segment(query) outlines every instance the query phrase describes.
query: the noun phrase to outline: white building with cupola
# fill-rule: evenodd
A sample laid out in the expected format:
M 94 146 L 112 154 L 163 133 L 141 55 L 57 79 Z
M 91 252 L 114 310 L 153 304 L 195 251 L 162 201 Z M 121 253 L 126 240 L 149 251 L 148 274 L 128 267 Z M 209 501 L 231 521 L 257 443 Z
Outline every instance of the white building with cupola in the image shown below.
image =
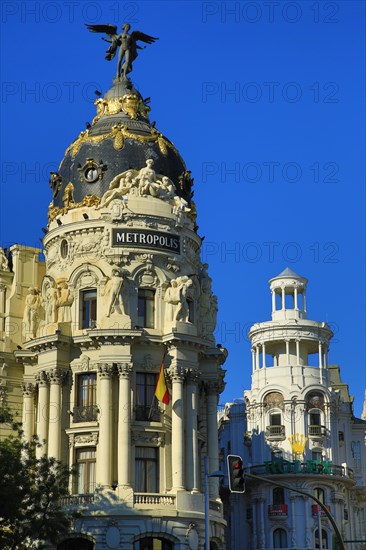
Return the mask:
M 330 549 L 334 547 L 334 531 L 330 522 L 312 499 L 289 489 L 269 484 L 266 480 L 283 483 L 311 494 L 325 504 L 338 525 L 347 548 L 358 550 L 366 548 L 366 458 L 365 445 L 366 421 L 355 417 L 347 385 L 341 381 L 339 366 L 329 364 L 328 355 L 332 332 L 327 323 L 309 320 L 307 314 L 307 280 L 287 268 L 282 273 L 269 281 L 271 294 L 272 316 L 270 321 L 255 323 L 249 331 L 252 354 L 252 381 L 250 390 L 245 391 L 245 409 L 238 420 L 238 403 L 228 404 L 224 412 L 219 415 L 219 438 L 220 456 L 223 461 L 228 453 L 243 455 L 247 472 L 261 477 L 261 481 L 246 478 L 246 495 L 229 495 L 224 485 L 222 491 L 229 531 L 226 536 L 234 541 L 246 540 L 239 545 L 233 543 L 232 548 L 251 550 L 281 548 L 312 549 Z M 242 438 L 238 444 L 237 434 L 240 421 Z
M 218 446 L 216 413 L 218 397 L 224 386 L 226 350 L 216 345 L 214 335 L 218 299 L 213 295 L 207 266 L 200 261 L 201 240 L 196 222 L 196 208 L 192 198 L 192 177 L 177 149 L 149 120 L 150 108 L 128 78 L 132 57 L 110 89 L 96 100 L 96 117 L 66 150 L 58 172 L 51 173 L 52 198 L 48 210 L 48 227 L 43 241 L 44 259 L 40 257 L 41 250 L 15 244 L 1 253 L 0 280 L 0 307 L 1 399 L 15 410 L 20 408 L 26 439 L 36 434 L 43 445 L 37 450 L 74 468 L 75 473 L 70 480 L 70 494 L 63 506 L 81 514 L 68 538 L 58 544 L 57 550 L 91 550 L 108 549 L 143 550 L 197 549 L 205 544 L 204 459 L 207 455 L 209 472 L 218 469 Z M 211 549 L 224 549 L 224 523 L 217 479 L 209 479 L 209 535 Z M 162 358 L 171 399 L 168 405 L 158 402 L 154 393 Z M 127 52 L 133 39 L 125 27 L 123 35 Z

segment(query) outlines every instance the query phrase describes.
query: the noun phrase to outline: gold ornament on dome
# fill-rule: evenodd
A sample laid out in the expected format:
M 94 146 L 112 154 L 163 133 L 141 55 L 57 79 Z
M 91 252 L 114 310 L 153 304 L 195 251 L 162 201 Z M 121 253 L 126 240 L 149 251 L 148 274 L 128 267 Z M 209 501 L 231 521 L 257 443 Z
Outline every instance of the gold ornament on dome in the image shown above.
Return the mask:
M 107 99 L 102 98 L 97 99 L 94 103 L 97 109 L 97 113 L 92 122 L 92 126 L 103 116 L 112 116 L 124 111 L 130 119 L 137 120 L 139 115 L 148 120 L 148 115 L 150 108 L 135 94 L 125 94 L 123 97 Z
M 297 434 L 292 434 L 288 439 L 291 445 L 293 454 L 303 454 L 305 449 L 305 447 L 306 443 L 309 439 L 302 434 L 296 433 Z
M 63 197 L 63 201 L 64 207 L 62 208 L 55 206 L 53 201 L 50 203 L 48 211 L 48 218 L 49 224 L 59 215 L 66 214 L 69 210 L 81 207 L 87 207 L 100 206 L 101 198 L 96 195 L 86 195 L 81 202 L 75 203 L 73 199 L 73 186 L 71 182 L 66 186 Z
M 121 150 L 124 146 L 125 139 L 132 139 L 141 143 L 157 142 L 161 152 L 166 157 L 168 153 L 168 148 L 172 149 L 177 154 L 179 154 L 177 150 L 173 144 L 158 131 L 153 128 L 149 136 L 137 134 L 128 130 L 127 125 L 119 124 L 113 126 L 111 131 L 102 135 L 90 135 L 90 130 L 88 129 L 80 133 L 77 139 L 66 149 L 65 156 L 70 152 L 72 157 L 75 157 L 84 143 L 98 144 L 107 139 L 114 139 L 114 148 L 117 150 Z

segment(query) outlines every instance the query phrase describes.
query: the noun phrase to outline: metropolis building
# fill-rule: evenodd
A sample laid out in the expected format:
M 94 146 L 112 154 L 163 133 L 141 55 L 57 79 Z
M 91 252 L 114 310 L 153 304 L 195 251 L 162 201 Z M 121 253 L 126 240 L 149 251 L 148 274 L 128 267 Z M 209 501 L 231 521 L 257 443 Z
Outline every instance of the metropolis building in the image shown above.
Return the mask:
M 341 382 L 339 366 L 328 363 L 329 346 L 333 334 L 328 323 L 309 320 L 307 316 L 307 280 L 287 268 L 282 273 L 269 281 L 272 300 L 272 317 L 270 321 L 255 323 L 248 332 L 252 348 L 252 381 L 250 390 L 244 392 L 244 400 L 230 403 L 219 414 L 219 437 L 222 462 L 229 453 L 242 455 L 247 473 L 259 476 L 261 480 L 246 479 L 246 494 L 229 494 L 225 483 L 221 491 L 228 526 L 226 541 L 229 548 L 248 550 L 282 548 L 311 549 L 321 548 L 325 550 L 335 548 L 334 529 L 323 511 L 318 513 L 318 505 L 309 497 L 292 489 L 299 489 L 318 498 L 333 516 L 348 549 L 362 550 L 366 549 L 366 408 L 361 419 L 355 418 L 347 384 Z M 269 481 L 287 484 L 287 488 L 271 485 Z
M 160 550 L 187 548 L 195 550 L 204 546 L 204 456 L 208 456 L 208 471 L 218 470 L 217 403 L 223 384 L 226 350 L 216 345 L 213 335 L 217 313 L 217 299 L 213 294 L 206 264 L 200 262 L 201 240 L 197 232 L 195 204 L 192 199 L 192 178 L 176 148 L 149 120 L 149 107 L 128 78 L 116 77 L 110 90 L 96 100 L 97 116 L 67 149 L 57 172 L 51 174 L 52 199 L 48 212 L 48 227 L 43 241 L 45 261 L 39 259 L 41 250 L 16 244 L 0 254 L 0 398 L 15 409 L 21 408 L 25 438 L 37 434 L 43 445 L 38 451 L 76 468 L 65 505 L 82 513 L 68 539 L 60 543 L 57 550 L 111 549 Z M 217 479 L 209 479 L 210 549 L 224 549 L 224 523 Z M 171 399 L 167 406 L 153 396 L 162 358 Z

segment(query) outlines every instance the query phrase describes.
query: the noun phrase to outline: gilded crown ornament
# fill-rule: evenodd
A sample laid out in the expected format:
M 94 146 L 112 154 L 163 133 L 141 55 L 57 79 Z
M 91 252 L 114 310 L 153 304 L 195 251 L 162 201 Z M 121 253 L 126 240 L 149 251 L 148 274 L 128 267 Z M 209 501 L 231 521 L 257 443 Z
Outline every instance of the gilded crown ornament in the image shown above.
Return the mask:
M 292 434 L 288 439 L 291 445 L 293 454 L 297 455 L 298 454 L 303 454 L 305 449 L 306 442 L 309 439 L 302 434 L 295 433 L 297 434 Z

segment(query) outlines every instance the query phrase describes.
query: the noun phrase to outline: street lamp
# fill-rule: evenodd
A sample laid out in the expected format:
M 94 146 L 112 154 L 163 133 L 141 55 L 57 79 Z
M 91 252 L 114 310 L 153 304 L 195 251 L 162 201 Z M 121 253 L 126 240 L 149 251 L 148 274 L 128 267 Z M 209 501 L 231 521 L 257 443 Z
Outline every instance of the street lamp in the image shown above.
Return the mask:
M 215 471 L 210 474 L 208 472 L 208 457 L 204 455 L 204 473 L 205 477 L 204 482 L 204 486 L 205 508 L 205 550 L 209 550 L 210 545 L 209 542 L 209 496 L 208 483 L 208 479 L 214 477 L 223 477 L 226 475 L 220 471 Z

